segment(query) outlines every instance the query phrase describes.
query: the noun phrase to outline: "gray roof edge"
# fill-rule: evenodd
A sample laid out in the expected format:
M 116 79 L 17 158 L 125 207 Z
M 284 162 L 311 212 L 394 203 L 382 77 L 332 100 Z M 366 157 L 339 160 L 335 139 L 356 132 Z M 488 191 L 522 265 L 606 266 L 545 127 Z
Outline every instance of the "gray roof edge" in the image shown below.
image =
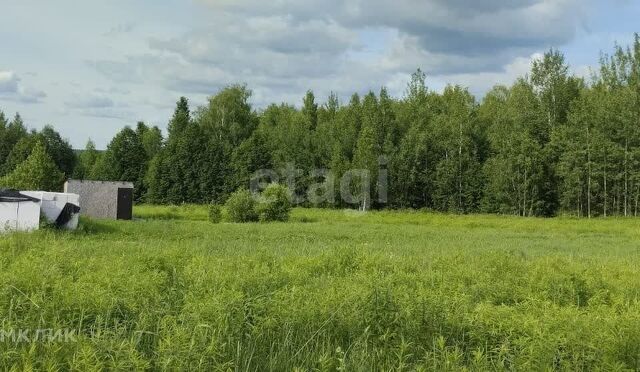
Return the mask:
M 132 182 L 120 181 L 111 181 L 89 180 L 83 180 L 69 179 L 64 183 L 67 184 L 76 183 L 97 184 L 118 185 L 127 188 L 134 188 L 134 186 Z

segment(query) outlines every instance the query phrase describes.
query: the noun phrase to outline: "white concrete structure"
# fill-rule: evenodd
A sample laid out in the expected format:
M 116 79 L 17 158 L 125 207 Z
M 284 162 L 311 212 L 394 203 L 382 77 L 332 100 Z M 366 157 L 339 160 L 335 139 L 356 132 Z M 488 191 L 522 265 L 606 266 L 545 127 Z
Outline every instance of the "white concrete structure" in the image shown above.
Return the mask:
M 65 193 L 59 193 L 36 191 L 21 191 L 20 193 L 40 200 L 40 213 L 48 222 L 56 225 L 57 227 L 74 230 L 78 227 L 79 217 L 80 198 L 78 194 Z M 77 207 L 68 207 L 67 204 Z M 64 214 L 68 214 L 65 218 Z
M 40 215 L 40 206 L 39 201 L 18 198 L 0 197 L 0 232 L 25 231 L 31 231 L 39 229 Z

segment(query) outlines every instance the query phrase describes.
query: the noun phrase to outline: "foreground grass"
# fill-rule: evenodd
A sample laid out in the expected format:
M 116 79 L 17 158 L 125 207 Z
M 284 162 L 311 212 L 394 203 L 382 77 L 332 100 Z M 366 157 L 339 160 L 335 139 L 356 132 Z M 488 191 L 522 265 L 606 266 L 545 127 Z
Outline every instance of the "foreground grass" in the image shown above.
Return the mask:
M 640 221 L 630 219 L 588 220 L 556 219 L 549 220 L 483 216 L 459 216 L 390 212 L 368 213 L 296 209 L 290 223 L 256 224 L 210 224 L 204 207 L 143 207 L 134 212 L 140 219 L 132 222 L 84 221 L 82 230 L 72 233 L 44 231 L 29 235 L 19 234 L 0 238 L 0 330 L 71 329 L 77 336 L 70 342 L 31 340 L 24 342 L 0 341 L 0 369 L 100 369 L 303 370 L 527 370 L 640 370 Z

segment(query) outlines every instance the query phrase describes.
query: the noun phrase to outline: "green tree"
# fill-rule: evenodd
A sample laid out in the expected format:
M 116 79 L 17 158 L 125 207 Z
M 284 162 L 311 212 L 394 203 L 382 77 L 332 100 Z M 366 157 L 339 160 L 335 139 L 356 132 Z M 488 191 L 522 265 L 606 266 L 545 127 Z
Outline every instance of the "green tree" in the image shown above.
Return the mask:
M 484 135 L 476 119 L 474 98 L 468 91 L 458 86 L 447 86 L 441 98 L 442 110 L 436 117 L 434 123 L 436 127 L 435 133 L 441 154 L 436 167 L 433 195 L 434 207 L 439 210 L 466 213 L 477 211 L 483 191 L 482 189 L 481 152 L 480 148 Z
M 590 89 L 599 95 L 598 101 L 590 104 L 588 108 L 590 117 L 595 116 L 599 118 L 596 124 L 601 124 L 598 131 L 607 143 L 606 160 L 603 172 L 606 171 L 606 190 L 602 190 L 607 199 L 604 205 L 607 215 L 612 214 L 630 215 L 638 213 L 638 202 L 640 198 L 640 155 L 637 150 L 640 144 L 640 39 L 636 34 L 633 45 L 627 49 L 617 45 L 612 55 L 604 55 L 601 59 L 600 73 L 595 79 Z
M 20 164 L 9 174 L 2 178 L 0 182 L 3 186 L 20 190 L 60 191 L 64 180 L 64 175 L 56 166 L 51 156 L 46 153 L 44 144 L 39 141 L 34 147 L 32 152 L 26 160 Z
M 151 159 L 157 155 L 161 151 L 163 144 L 163 138 L 161 130 L 157 126 L 153 126 L 143 133 L 141 140 L 146 153 L 148 159 Z
M 208 135 L 227 142 L 233 147 L 237 146 L 244 140 L 249 137 L 257 125 L 258 121 L 249 102 L 252 92 L 244 85 L 232 85 L 222 90 L 217 94 L 209 99 L 209 104 L 199 110 L 196 116 L 196 120 L 203 128 Z
M 148 159 L 152 159 L 160 150 L 163 144 L 163 139 L 161 130 L 157 126 L 151 127 L 147 126 L 144 122 L 137 122 L 136 133 L 140 139 L 143 145 L 146 154 Z
M 232 168 L 232 147 L 225 141 L 215 137 L 207 137 L 203 132 L 202 128 L 195 126 L 191 130 L 191 139 L 186 142 L 185 150 L 198 148 L 202 149 L 197 153 L 192 154 L 193 158 L 192 162 L 195 166 L 188 167 L 187 179 L 197 182 L 197 188 L 193 190 L 190 184 L 188 188 L 189 192 L 189 202 L 211 202 L 222 203 L 234 189 L 229 183 L 233 181 Z M 196 139 L 196 135 L 201 137 Z
M 34 132 L 30 134 L 21 138 L 13 147 L 6 158 L 5 162 L 2 166 L 2 173 L 7 174 L 11 173 L 16 167 L 27 159 L 34 149 L 37 142 L 42 142 L 42 139 L 38 137 Z
M 53 158 L 56 165 L 67 176 L 71 176 L 76 163 L 76 157 L 75 153 L 68 142 L 62 138 L 58 132 L 54 130 L 51 126 L 47 125 L 40 132 L 32 131 L 21 136 L 17 143 L 11 149 L 2 166 L 3 173 L 7 174 L 14 170 L 18 164 L 22 163 L 31 153 L 37 142 L 42 142 L 45 146 L 47 153 Z M 16 131 L 21 132 L 20 125 Z
M 544 210 L 544 201 L 541 196 L 541 178 L 543 173 L 542 162 L 542 147 L 535 139 L 535 129 L 544 118 L 532 86 L 523 79 L 519 79 L 508 92 L 502 88 L 498 88 L 488 94 L 483 104 L 492 105 L 494 110 L 488 109 L 484 112 L 490 112 L 496 116 L 484 118 L 490 121 L 488 132 L 492 154 L 484 166 L 487 182 L 483 203 L 485 211 L 525 216 L 542 215 Z
M 333 180 L 325 180 L 325 182 L 333 181 L 333 198 L 334 196 L 333 205 L 336 206 L 344 206 L 343 198 L 340 191 L 340 182 L 344 174 L 348 171 L 350 167 L 350 163 L 343 151 L 339 142 L 335 142 L 329 165 L 329 168 L 333 177 Z
M 127 126 L 117 134 L 109 144 L 103 156 L 101 156 L 93 171 L 92 178 L 103 180 L 116 181 L 127 181 L 134 183 L 134 194 L 136 199 L 139 200 L 145 195 L 144 183 L 143 183 L 147 165 L 147 157 L 141 141 L 136 132 Z
M 399 208 L 428 208 L 432 207 L 433 174 L 435 174 L 434 164 L 431 160 L 436 157 L 431 146 L 429 146 L 430 140 L 425 129 L 418 125 L 411 127 L 401 142 L 398 150 L 391 159 L 390 176 L 390 185 L 391 206 Z
M 169 134 L 165 145 L 150 162 L 145 182 L 148 186 L 148 198 L 151 202 L 174 204 L 182 203 L 200 196 L 198 179 L 189 179 L 188 175 L 194 174 L 198 170 L 191 170 L 198 165 L 195 157 L 200 156 L 202 139 L 201 132 L 191 120 L 190 111 L 187 99 L 182 96 L 176 104 L 176 108 L 168 126 Z
M 311 130 L 315 130 L 317 126 L 318 122 L 318 106 L 315 102 L 315 94 L 310 90 L 308 90 L 303 100 L 302 113 L 307 121 L 309 126 Z
M 177 137 L 184 131 L 191 121 L 191 117 L 188 100 L 184 97 L 180 97 L 176 105 L 176 109 L 172 118 L 168 125 L 168 129 L 169 137 Z
M 395 207 L 410 208 L 433 208 L 434 176 L 436 172 L 436 166 L 441 152 L 435 142 L 434 116 L 438 112 L 434 109 L 439 98 L 435 93 L 430 93 L 426 84 L 426 75 L 420 70 L 416 70 L 407 86 L 404 98 L 397 105 L 396 114 L 399 140 L 397 148 L 393 154 L 389 154 L 391 158 L 389 169 L 390 204 Z
M 242 142 L 233 152 L 231 163 L 232 172 L 230 176 L 230 189 L 234 190 L 242 187 L 249 188 L 250 184 L 250 178 L 256 171 L 272 169 L 273 167 L 270 150 L 268 146 L 267 139 L 262 131 L 255 131 L 250 138 Z
M 95 146 L 94 142 L 92 140 L 88 140 L 84 150 L 79 153 L 78 157 L 78 161 L 73 174 L 73 178 L 80 179 L 89 179 L 91 176 L 91 172 L 99 158 L 99 153 Z
M 28 134 L 21 117 L 17 112 L 14 119 L 6 125 L 0 138 L 0 164 L 3 165 L 6 163 L 8 157 L 15 145 L 22 139 L 28 136 Z M 2 166 L 0 170 L 1 174 L 6 174 L 6 167 Z M 3 114 L 3 120 L 6 121 L 6 120 Z
M 360 209 L 365 210 L 371 209 L 373 205 L 372 197 L 375 193 L 377 187 L 378 165 L 378 161 L 379 151 L 377 147 L 377 142 L 374 123 L 370 122 L 366 122 L 363 126 L 358 139 L 354 156 L 353 165 L 356 169 L 363 171 L 362 175 L 355 180 L 354 187 L 355 196 L 359 197 Z
M 38 135 L 44 142 L 47 152 L 53 159 L 59 169 L 68 177 L 72 175 L 77 161 L 76 154 L 67 140 L 63 139 L 59 133 L 51 126 L 47 124 Z
M 390 96 L 386 88 L 382 87 L 379 96 L 379 132 L 379 147 L 385 155 L 391 156 L 396 150 L 401 138 L 402 133 L 397 121 L 395 109 L 395 101 Z
M 555 214 L 559 206 L 559 181 L 557 173 L 559 159 L 561 155 L 559 149 L 547 145 L 551 139 L 554 131 L 562 130 L 562 126 L 566 125 L 571 104 L 578 96 L 583 84 L 581 79 L 569 75 L 569 67 L 565 61 L 564 55 L 558 51 L 551 49 L 540 59 L 534 61 L 531 73 L 531 82 L 540 102 L 540 109 L 544 114 L 547 120 L 539 120 L 532 123 L 531 133 L 533 137 L 542 147 L 542 179 L 540 185 L 540 195 L 542 202 L 541 213 L 548 216 Z
M 566 64 L 564 55 L 557 50 L 551 49 L 540 59 L 534 60 L 531 73 L 531 81 L 539 97 L 541 104 L 541 109 L 545 112 L 547 128 L 535 128 L 535 134 L 540 142 L 548 142 L 549 139 L 550 129 L 562 124 L 566 123 L 571 102 L 578 96 L 581 84 L 580 80 L 569 75 L 569 66 Z

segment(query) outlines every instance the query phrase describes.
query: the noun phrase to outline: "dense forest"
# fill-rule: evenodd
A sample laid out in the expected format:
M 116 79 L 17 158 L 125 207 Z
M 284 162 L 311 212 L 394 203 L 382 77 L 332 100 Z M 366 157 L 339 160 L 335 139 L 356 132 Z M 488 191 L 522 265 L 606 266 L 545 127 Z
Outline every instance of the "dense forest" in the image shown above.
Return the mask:
M 245 85 L 231 85 L 210 98 L 208 104 L 192 111 L 186 98 L 179 99 L 164 139 L 160 129 L 140 123 L 134 128 L 126 127 L 113 138 L 105 151 L 97 151 L 91 140 L 83 151 L 76 152 L 50 125 L 39 131 L 28 131 L 19 114 L 10 119 L 0 112 L 0 185 L 21 188 L 59 189 L 65 178 L 133 181 L 138 201 L 167 204 L 223 202 L 234 189 L 248 188 L 251 175 L 259 169 L 302 169 L 297 176 L 296 191 L 300 195 L 312 185 L 324 182 L 335 191 L 335 201 L 321 203 L 325 207 L 359 207 L 342 201 L 338 182 L 329 182 L 318 169 L 330 169 L 337 180 L 350 169 L 366 169 L 373 184 L 384 178 L 388 185 L 384 198 L 377 186 L 358 202 L 372 208 L 414 208 L 459 213 L 494 213 L 534 216 L 569 214 L 579 216 L 637 216 L 640 202 L 640 39 L 637 34 L 631 47 L 616 46 L 613 54 L 601 56 L 599 69 L 588 79 L 573 76 L 561 53 L 553 49 L 532 64 L 531 72 L 510 86 L 495 86 L 480 102 L 462 86 L 447 86 L 441 94 L 428 89 L 425 74 L 418 70 L 411 78 L 403 98 L 391 98 L 385 88 L 362 96 L 355 94 L 343 104 L 334 93 L 321 105 L 310 90 L 305 96 L 300 109 L 288 104 L 273 104 L 257 112 L 250 104 L 251 92 Z M 314 204 L 308 197 L 304 204 Z

